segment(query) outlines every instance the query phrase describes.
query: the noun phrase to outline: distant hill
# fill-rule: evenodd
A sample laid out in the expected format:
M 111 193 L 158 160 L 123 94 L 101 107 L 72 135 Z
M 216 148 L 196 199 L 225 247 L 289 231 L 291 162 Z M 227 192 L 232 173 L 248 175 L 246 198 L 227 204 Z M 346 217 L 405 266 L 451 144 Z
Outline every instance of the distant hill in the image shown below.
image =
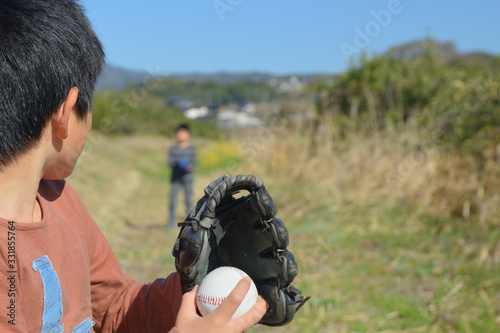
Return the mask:
M 500 69 L 500 58 L 496 55 L 480 52 L 474 52 L 462 53 L 458 52 L 456 45 L 452 42 L 442 42 L 431 39 L 425 40 L 417 40 L 401 44 L 393 47 L 382 55 L 386 57 L 400 59 L 414 59 L 430 51 L 434 54 L 438 56 L 450 65 L 467 64 L 495 71 Z
M 239 82 L 254 82 L 258 83 L 263 82 L 267 83 L 274 78 L 296 76 L 303 80 L 310 81 L 319 76 L 327 74 L 307 74 L 297 75 L 293 74 L 281 76 L 273 75 L 268 73 L 254 72 L 235 73 L 223 72 L 205 74 L 203 73 L 191 73 L 166 75 L 161 78 L 178 79 L 188 81 L 201 82 L 212 81 L 221 84 L 231 84 Z M 96 84 L 96 90 L 110 89 L 119 90 L 124 89 L 127 85 L 140 82 L 146 79 L 151 78 L 151 74 L 147 72 L 132 71 L 106 64 Z
M 151 76 L 146 72 L 132 71 L 112 66 L 113 65 L 105 65 L 102 72 L 97 81 L 96 86 L 96 90 L 111 89 L 118 90 L 122 90 L 128 85 L 134 83 L 139 82 Z
M 211 81 L 215 82 L 219 84 L 231 84 L 244 81 L 247 82 L 254 82 L 258 83 L 263 82 L 268 82 L 273 76 L 267 73 L 252 72 L 244 73 L 240 73 L 218 72 L 219 73 L 204 74 L 200 73 L 178 74 L 170 75 L 170 78 L 174 78 L 188 81 L 201 82 Z
M 405 43 L 395 46 L 389 49 L 384 55 L 391 58 L 404 59 L 411 59 L 419 57 L 428 52 L 432 50 L 433 53 L 438 55 L 448 61 L 455 58 L 459 55 L 456 46 L 453 42 L 441 42 L 430 39 L 425 40 L 418 40 Z

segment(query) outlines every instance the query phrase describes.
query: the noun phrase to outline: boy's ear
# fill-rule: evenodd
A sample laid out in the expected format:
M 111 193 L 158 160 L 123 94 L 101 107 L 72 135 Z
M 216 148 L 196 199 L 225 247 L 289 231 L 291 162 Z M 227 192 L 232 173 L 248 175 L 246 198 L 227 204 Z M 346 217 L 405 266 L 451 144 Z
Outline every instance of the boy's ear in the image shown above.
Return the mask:
M 71 113 L 75 106 L 78 98 L 79 90 L 77 87 L 72 87 L 69 92 L 65 100 L 58 109 L 54 115 L 52 119 L 53 124 L 53 128 L 55 128 L 57 137 L 62 140 L 68 138 L 69 121 Z

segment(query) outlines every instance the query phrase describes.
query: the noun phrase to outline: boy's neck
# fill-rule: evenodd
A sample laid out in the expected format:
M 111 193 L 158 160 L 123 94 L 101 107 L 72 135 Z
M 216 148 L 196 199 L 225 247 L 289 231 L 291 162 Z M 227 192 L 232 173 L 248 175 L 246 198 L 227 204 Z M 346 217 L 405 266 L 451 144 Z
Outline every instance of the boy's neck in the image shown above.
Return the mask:
M 184 141 L 180 142 L 177 142 L 177 146 L 182 149 L 184 149 L 188 147 L 189 145 L 189 141 Z
M 38 159 L 36 155 L 25 155 L 16 160 L 5 168 L 0 169 L 0 217 L 12 221 L 27 223 L 36 222 L 41 220 L 42 216 L 41 208 L 36 198 L 40 181 L 43 175 L 43 163 L 39 163 Z

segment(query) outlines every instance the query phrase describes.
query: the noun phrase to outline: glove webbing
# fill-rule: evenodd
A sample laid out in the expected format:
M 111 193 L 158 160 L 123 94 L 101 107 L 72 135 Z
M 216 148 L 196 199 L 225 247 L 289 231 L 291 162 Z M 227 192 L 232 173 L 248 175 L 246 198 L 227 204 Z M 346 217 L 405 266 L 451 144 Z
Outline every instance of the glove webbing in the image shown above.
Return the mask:
M 214 188 L 207 186 L 204 190 L 205 194 L 208 198 L 199 209 L 197 214 L 188 221 L 178 223 L 178 226 L 191 226 L 195 232 L 201 226 L 207 229 L 212 229 L 216 237 L 218 244 L 224 233 L 219 223 L 213 223 L 216 214 L 215 210 L 226 196 L 229 194 L 233 194 L 241 190 L 248 190 L 252 195 L 256 195 L 256 191 L 263 186 L 263 181 L 258 177 L 250 175 L 239 175 L 235 177 L 225 175 L 219 178 L 220 182 Z M 276 230 L 273 235 L 276 240 L 277 240 Z M 265 226 L 269 226 L 266 222 Z

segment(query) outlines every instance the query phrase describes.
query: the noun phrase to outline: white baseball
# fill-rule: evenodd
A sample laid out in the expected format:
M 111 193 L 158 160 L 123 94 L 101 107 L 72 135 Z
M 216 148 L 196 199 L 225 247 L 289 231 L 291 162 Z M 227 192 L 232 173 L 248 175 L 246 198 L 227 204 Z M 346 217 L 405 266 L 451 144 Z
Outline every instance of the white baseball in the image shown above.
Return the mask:
M 230 293 L 241 279 L 248 276 L 245 272 L 235 267 L 223 266 L 211 271 L 202 281 L 197 292 L 196 301 L 199 311 L 204 317 L 217 308 Z M 256 302 L 258 297 L 257 288 L 252 280 L 250 288 L 242 301 L 242 302 L 232 317 L 234 319 L 239 317 L 251 309 Z

